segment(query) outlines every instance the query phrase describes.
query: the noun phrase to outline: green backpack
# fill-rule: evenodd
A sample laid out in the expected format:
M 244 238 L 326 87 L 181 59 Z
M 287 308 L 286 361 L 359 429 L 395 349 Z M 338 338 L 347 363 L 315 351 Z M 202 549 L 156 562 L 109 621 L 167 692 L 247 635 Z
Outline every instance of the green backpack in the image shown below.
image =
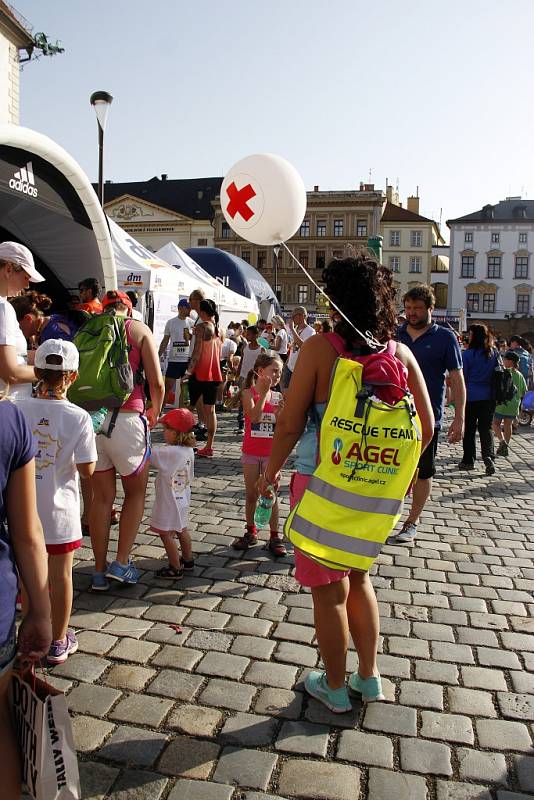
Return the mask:
M 112 312 L 108 312 L 93 316 L 79 329 L 73 340 L 79 352 L 79 375 L 68 391 L 68 400 L 88 411 L 96 411 L 102 408 L 117 409 L 123 405 L 133 391 L 135 378 L 128 359 L 129 346 L 127 341 L 125 318 Z

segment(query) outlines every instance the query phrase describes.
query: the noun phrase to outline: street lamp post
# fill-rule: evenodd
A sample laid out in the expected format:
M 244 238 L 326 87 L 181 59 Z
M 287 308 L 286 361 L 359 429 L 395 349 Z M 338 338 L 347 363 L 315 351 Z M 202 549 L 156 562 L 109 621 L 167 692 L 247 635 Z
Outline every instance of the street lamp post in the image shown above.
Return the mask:
M 273 247 L 274 261 L 274 289 L 276 298 L 280 302 L 281 299 L 277 288 L 278 286 L 278 259 L 281 248 L 280 244 Z
M 109 108 L 113 100 L 112 95 L 104 91 L 95 91 L 90 98 L 90 104 L 94 107 L 97 118 L 99 139 L 99 165 L 98 188 L 98 197 L 102 208 L 104 204 L 103 160 L 104 135 Z

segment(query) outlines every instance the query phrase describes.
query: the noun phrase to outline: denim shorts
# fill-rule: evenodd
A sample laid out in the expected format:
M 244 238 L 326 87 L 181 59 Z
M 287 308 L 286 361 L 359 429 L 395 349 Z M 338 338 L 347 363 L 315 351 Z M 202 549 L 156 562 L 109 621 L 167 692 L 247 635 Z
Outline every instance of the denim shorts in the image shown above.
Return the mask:
M 17 648 L 16 629 L 14 624 L 5 643 L 0 646 L 0 678 L 11 669 L 17 652 Z

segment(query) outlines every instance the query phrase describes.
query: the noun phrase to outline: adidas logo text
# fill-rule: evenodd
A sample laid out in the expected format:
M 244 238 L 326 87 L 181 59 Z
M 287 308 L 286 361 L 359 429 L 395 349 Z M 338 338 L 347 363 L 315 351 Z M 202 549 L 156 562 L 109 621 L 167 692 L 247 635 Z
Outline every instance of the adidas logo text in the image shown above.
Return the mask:
M 35 185 L 35 181 L 32 162 L 30 161 L 18 171 L 14 173 L 14 177 L 9 182 L 9 187 L 14 190 L 34 197 L 38 197 L 38 191 Z

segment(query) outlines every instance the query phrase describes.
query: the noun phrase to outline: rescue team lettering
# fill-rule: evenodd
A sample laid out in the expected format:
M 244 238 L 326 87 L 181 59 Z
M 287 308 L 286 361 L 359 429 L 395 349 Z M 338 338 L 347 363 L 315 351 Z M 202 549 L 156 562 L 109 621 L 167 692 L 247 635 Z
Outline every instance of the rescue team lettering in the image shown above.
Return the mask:
M 376 437 L 383 436 L 386 438 L 403 439 L 414 439 L 414 433 L 413 429 L 400 429 L 387 427 L 367 426 L 360 422 L 356 422 L 345 418 L 333 417 L 329 424 L 342 430 L 351 431 L 364 436 Z

